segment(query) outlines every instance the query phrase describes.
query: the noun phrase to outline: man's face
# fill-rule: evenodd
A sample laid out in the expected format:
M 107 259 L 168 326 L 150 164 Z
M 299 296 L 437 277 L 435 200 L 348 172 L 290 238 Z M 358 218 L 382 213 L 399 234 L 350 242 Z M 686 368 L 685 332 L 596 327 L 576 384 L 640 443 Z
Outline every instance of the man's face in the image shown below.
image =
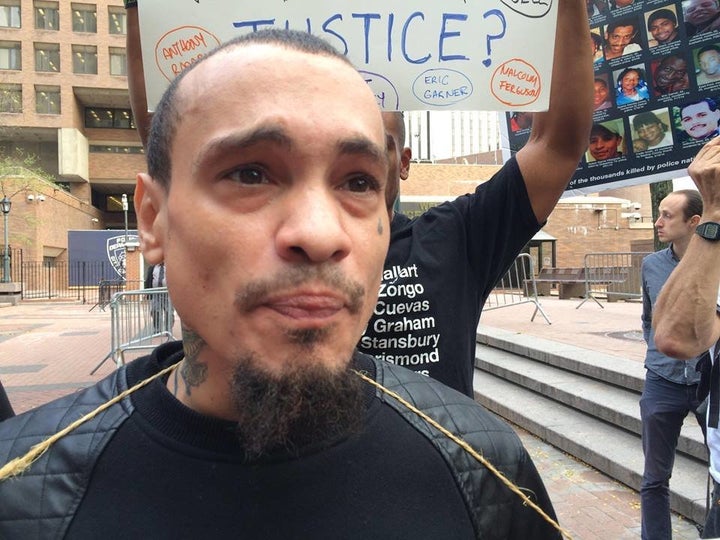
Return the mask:
M 386 135 L 389 136 L 388 145 L 388 152 L 390 164 L 386 194 L 387 207 L 391 207 L 399 194 L 400 180 L 404 180 L 408 178 L 411 155 L 411 149 L 403 146 L 403 141 L 400 133 L 402 118 L 398 113 L 386 111 L 382 113 L 382 117 Z
M 200 361 L 227 369 L 248 357 L 263 372 L 276 376 L 311 365 L 338 371 L 346 366 L 376 303 L 389 237 L 389 218 L 384 196 L 389 163 L 380 111 L 369 88 L 353 68 L 335 58 L 313 55 L 272 45 L 255 44 L 224 50 L 189 73 L 179 87 L 177 128 L 171 149 L 172 177 L 168 191 L 151 184 L 151 190 L 157 216 L 152 220 L 151 253 L 166 262 L 169 291 L 186 329 L 201 342 Z
M 708 50 L 699 55 L 700 68 L 708 76 L 718 75 L 720 72 L 720 52 L 713 50 Z
M 689 0 L 684 6 L 685 20 L 695 25 L 701 25 L 707 22 L 718 14 L 719 9 L 717 0 Z
M 717 130 L 720 119 L 720 110 L 712 111 L 707 102 L 703 101 L 696 104 L 688 105 L 682 109 L 681 118 L 681 125 L 685 132 L 691 137 L 695 139 L 703 139 L 714 134 Z
M 657 18 L 649 26 L 649 30 L 654 39 L 661 44 L 674 40 L 677 36 L 677 29 L 674 23 L 670 19 L 662 18 Z
M 596 108 L 602 105 L 608 98 L 609 91 L 607 85 L 601 82 L 597 81 L 594 84 L 594 107 Z
M 660 202 L 659 209 L 659 216 L 655 224 L 658 237 L 662 242 L 676 242 L 681 239 L 690 237 L 693 233 L 694 229 L 690 220 L 686 220 L 683 213 L 683 209 L 686 203 L 686 196 L 679 194 L 670 194 Z
M 689 88 L 689 81 L 687 71 L 687 64 L 684 58 L 673 56 L 663 60 L 658 66 L 655 72 L 654 78 L 656 89 L 662 93 L 668 93 Z
M 593 158 L 597 161 L 609 159 L 618 156 L 618 148 L 622 140 L 619 136 L 599 134 L 591 134 L 589 141 L 589 151 Z
M 621 55 L 627 45 L 631 42 L 634 37 L 636 32 L 634 26 L 630 25 L 631 26 L 619 26 L 610 33 L 606 33 L 606 37 L 610 51 L 615 55 Z
M 664 132 L 660 123 L 658 122 L 653 122 L 641 125 L 636 130 L 639 138 L 645 141 L 650 146 L 654 146 L 660 143 L 664 136 Z

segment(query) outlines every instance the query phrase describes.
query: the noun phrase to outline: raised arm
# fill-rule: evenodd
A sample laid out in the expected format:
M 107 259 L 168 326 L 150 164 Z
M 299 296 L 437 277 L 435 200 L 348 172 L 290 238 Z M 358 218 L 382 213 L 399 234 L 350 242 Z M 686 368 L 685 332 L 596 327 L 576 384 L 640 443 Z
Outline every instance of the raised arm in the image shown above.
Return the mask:
M 139 21 L 137 4 L 128 3 L 126 10 L 127 16 L 126 23 L 127 27 L 126 42 L 126 47 L 128 75 L 128 83 L 130 102 L 137 131 L 145 148 L 151 121 L 151 116 L 148 112 L 141 48 Z
M 704 352 L 720 338 L 720 319 L 717 313 L 718 290 L 720 285 L 720 241 L 710 241 L 693 234 L 685 254 L 663 287 L 657 301 L 653 318 L 656 346 L 663 354 L 680 359 L 690 359 Z M 703 214 L 700 222 L 720 222 L 720 137 L 716 137 L 702 148 L 689 167 L 688 171 L 703 197 Z
M 571 178 L 588 144 L 593 112 L 593 61 L 589 45 L 590 35 L 585 1 L 581 0 L 560 0 L 559 5 L 549 108 L 547 112 L 535 113 L 529 142 L 517 153 L 517 159 L 524 178 L 534 212 L 539 222 L 544 222 L 552 211 Z

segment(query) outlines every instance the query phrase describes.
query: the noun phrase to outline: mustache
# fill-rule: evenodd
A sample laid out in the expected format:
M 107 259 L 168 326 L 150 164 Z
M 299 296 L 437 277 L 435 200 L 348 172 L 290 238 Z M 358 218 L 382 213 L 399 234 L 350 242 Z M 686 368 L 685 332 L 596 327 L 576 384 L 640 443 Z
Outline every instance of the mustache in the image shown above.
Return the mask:
M 308 284 L 319 283 L 341 294 L 345 299 L 349 311 L 355 315 L 362 307 L 365 294 L 365 287 L 361 284 L 348 278 L 336 265 L 321 264 L 323 265 L 308 265 L 291 267 L 283 270 L 269 278 L 252 281 L 245 286 L 243 290 L 236 294 L 235 303 L 238 308 L 243 311 L 249 311 L 264 303 L 267 298 L 279 290 L 296 288 Z

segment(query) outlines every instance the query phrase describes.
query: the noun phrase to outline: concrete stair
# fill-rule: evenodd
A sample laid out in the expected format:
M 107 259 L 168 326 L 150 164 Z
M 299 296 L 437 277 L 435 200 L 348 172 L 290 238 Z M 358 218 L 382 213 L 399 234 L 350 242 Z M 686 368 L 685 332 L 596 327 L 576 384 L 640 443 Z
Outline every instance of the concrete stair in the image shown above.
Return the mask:
M 474 384 L 476 400 L 497 414 L 620 482 L 639 491 L 644 463 L 640 435 L 641 429 L 639 401 L 645 373 L 642 363 L 531 336 L 480 325 L 477 332 L 476 365 Z M 670 486 L 670 503 L 673 510 L 697 523 L 704 523 L 708 481 L 707 454 L 700 428 L 693 415 L 689 415 L 683 425 Z

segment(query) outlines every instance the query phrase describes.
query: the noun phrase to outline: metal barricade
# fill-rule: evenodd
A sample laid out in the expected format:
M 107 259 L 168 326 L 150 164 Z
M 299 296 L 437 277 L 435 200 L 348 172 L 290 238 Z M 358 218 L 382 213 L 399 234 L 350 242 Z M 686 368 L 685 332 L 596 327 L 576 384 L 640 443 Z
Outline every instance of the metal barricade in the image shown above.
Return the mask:
M 650 252 L 609 252 L 605 253 L 587 253 L 584 258 L 585 280 L 585 292 L 583 300 L 575 307 L 578 308 L 591 299 L 602 308 L 604 308 L 597 298 L 604 298 L 609 302 L 621 300 L 640 300 L 642 296 L 641 271 L 642 260 Z
M 111 302 L 113 295 L 124 290 L 125 288 L 125 280 L 120 279 L 116 280 L 100 280 L 98 287 L 98 301 L 91 307 L 90 312 L 96 307 L 99 307 L 101 311 L 104 311 L 106 306 Z
M 92 370 L 91 374 L 95 373 L 103 363 L 111 358 L 118 368 L 126 362 L 124 356 L 127 351 L 138 351 L 154 349 L 160 344 L 173 339 L 174 311 L 167 289 L 163 287 L 121 292 L 115 293 L 110 301 L 111 319 L 111 350 L 96 367 Z
M 492 310 L 519 304 L 532 303 L 536 306 L 531 319 L 531 323 L 539 311 L 547 323 L 552 323 L 544 311 L 538 299 L 533 260 L 528 253 L 520 253 L 508 270 L 495 285 L 484 306 L 484 310 Z

